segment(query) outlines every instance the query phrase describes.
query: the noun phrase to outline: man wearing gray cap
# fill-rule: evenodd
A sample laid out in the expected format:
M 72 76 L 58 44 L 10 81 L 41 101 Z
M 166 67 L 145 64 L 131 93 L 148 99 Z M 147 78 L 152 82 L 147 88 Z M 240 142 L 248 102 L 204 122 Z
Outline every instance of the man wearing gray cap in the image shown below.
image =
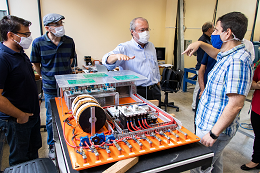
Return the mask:
M 64 31 L 63 21 L 65 17 L 59 14 L 52 13 L 44 16 L 43 19 L 43 23 L 47 32 L 42 36 L 37 38 L 33 41 L 31 55 L 30 59 L 34 67 L 38 74 L 42 77 L 46 111 L 46 127 L 48 135 L 47 139 L 47 143 L 49 146 L 49 156 L 51 159 L 55 159 L 54 146 L 53 134 L 52 127 L 52 121 L 50 105 L 50 99 L 57 97 L 56 81 L 54 75 L 71 74 L 71 64 L 74 58 L 76 59 L 75 45 L 73 39 L 65 35 L 65 29 Z

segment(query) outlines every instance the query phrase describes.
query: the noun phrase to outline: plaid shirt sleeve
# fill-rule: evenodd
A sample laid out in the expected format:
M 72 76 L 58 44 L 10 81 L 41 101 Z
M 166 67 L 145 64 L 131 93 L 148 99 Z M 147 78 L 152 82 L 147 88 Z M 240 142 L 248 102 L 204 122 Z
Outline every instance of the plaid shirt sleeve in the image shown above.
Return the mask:
M 248 93 L 250 89 L 252 76 L 252 72 L 251 65 L 242 61 L 240 58 L 232 58 L 229 66 L 227 70 L 228 70 L 226 75 L 227 83 L 226 81 L 227 87 L 226 86 L 227 91 L 226 94 L 230 93 L 234 93 L 242 95 L 247 96 Z

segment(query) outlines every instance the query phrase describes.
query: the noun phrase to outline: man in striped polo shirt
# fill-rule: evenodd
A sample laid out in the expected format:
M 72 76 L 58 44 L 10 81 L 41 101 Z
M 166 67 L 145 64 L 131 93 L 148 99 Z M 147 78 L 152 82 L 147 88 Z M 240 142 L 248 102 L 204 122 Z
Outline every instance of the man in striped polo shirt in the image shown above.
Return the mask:
M 54 146 L 53 134 L 52 127 L 52 121 L 50 105 L 50 99 L 57 97 L 56 83 L 54 75 L 71 74 L 71 64 L 76 57 L 75 46 L 73 39 L 65 35 L 65 29 L 64 31 L 63 21 L 65 17 L 59 14 L 51 13 L 43 17 L 43 23 L 47 32 L 42 36 L 37 38 L 33 41 L 31 55 L 30 59 L 33 64 L 35 69 L 40 76 L 42 76 L 44 96 L 45 97 L 46 117 L 46 127 L 48 135 L 47 139 L 47 143 L 49 146 L 49 156 L 51 159 L 55 159 Z

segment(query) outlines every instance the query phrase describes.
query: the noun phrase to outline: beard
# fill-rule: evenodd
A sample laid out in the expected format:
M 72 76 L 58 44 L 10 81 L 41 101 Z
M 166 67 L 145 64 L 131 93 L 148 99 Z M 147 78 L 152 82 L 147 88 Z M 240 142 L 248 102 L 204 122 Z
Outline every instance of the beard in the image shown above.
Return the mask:
M 23 46 L 22 48 L 19 44 L 16 43 L 15 47 L 19 50 L 21 50 L 19 51 L 23 50 Z

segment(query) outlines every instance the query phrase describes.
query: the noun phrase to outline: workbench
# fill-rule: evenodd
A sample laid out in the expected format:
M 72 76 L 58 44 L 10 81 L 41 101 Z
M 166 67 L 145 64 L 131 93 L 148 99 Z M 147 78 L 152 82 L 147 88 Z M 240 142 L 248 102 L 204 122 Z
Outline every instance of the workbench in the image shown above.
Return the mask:
M 137 164 L 127 171 L 128 173 L 143 172 L 180 172 L 188 170 L 196 167 L 203 166 L 208 167 L 211 163 L 213 155 L 212 151 L 198 142 L 190 144 L 169 149 L 145 155 L 139 156 L 139 161 Z M 51 104 L 53 123 L 53 128 L 55 144 L 56 157 L 56 164 L 60 171 L 60 172 L 81 173 L 98 173 L 102 172 L 114 164 L 115 163 L 111 163 L 79 171 L 72 169 L 70 158 L 65 140 L 63 136 L 63 132 L 60 120 L 58 117 L 58 112 L 55 100 L 51 99 Z

